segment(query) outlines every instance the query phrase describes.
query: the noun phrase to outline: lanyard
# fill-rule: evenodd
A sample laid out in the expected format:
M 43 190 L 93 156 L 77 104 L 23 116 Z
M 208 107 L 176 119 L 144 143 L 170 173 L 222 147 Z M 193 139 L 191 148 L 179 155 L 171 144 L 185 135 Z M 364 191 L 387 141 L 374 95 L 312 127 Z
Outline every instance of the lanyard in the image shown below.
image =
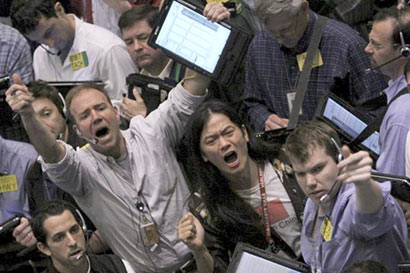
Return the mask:
M 261 200 L 263 211 L 263 216 L 265 228 L 265 236 L 266 240 L 270 245 L 274 245 L 274 241 L 271 235 L 270 221 L 269 220 L 268 214 L 267 199 L 265 185 L 263 177 L 263 172 L 261 167 L 258 163 L 258 173 L 260 192 L 261 196 Z

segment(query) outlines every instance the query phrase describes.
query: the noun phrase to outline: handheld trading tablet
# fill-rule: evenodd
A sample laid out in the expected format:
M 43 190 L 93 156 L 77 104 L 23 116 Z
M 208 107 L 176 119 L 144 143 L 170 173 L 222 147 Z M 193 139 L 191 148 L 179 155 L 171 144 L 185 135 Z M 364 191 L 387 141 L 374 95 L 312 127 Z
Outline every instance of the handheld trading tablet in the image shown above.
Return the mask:
M 369 122 L 369 119 L 353 109 L 353 107 L 335 95 L 330 92 L 323 97 L 316 110 L 316 118 L 320 119 L 332 127 L 341 135 L 346 138 L 349 142 L 354 140 L 367 126 Z M 369 152 L 373 158 L 377 159 L 380 153 L 379 138 L 379 132 L 375 131 L 366 139 L 358 145 L 358 149 L 363 149 Z
M 88 84 L 93 83 L 102 86 L 105 84 L 101 81 L 50 81 L 46 83 L 56 88 L 59 92 L 61 94 L 62 94 L 64 98 L 70 90 L 75 87 L 82 84 Z
M 222 84 L 227 84 L 231 81 L 245 54 L 252 37 L 252 35 L 242 30 L 237 29 L 225 22 L 220 22 L 216 23 L 209 21 L 206 17 L 202 15 L 203 7 L 199 7 L 182 0 L 167 0 L 164 4 L 160 12 L 158 24 L 154 29 L 149 37 L 148 44 L 154 48 L 160 48 L 164 53 L 178 62 L 196 71 L 206 75 Z
M 251 272 L 266 273 L 295 273 L 310 272 L 310 267 L 306 264 L 302 263 L 285 258 L 279 256 L 267 251 L 259 249 L 250 245 L 242 243 L 238 243 L 236 247 L 227 271 L 227 273 L 247 273 Z

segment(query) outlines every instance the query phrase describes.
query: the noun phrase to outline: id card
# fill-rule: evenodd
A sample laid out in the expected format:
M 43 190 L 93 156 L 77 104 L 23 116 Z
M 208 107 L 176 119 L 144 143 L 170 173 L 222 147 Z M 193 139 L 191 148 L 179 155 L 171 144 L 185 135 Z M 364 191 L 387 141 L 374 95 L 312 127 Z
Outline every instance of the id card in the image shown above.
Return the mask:
M 2 193 L 16 191 L 18 190 L 18 184 L 17 180 L 16 175 L 1 175 L 0 178 L 0 193 Z
M 289 110 L 289 113 L 291 113 L 293 108 L 294 103 L 296 96 L 296 92 L 288 92 L 287 94 L 287 98 Z M 299 113 L 301 116 L 302 114 L 302 106 Z
M 333 227 L 331 222 L 329 218 L 327 217 L 325 217 L 323 221 L 321 226 L 321 230 L 320 231 L 325 241 L 328 242 L 332 239 L 332 235 Z
M 72 71 L 75 71 L 88 66 L 88 57 L 86 51 L 81 52 L 77 53 L 76 53 L 69 56 Z
M 159 235 L 154 223 L 145 223 L 147 224 L 143 224 L 141 227 L 143 231 L 143 237 L 144 243 L 145 245 L 155 249 L 157 244 L 159 243 Z

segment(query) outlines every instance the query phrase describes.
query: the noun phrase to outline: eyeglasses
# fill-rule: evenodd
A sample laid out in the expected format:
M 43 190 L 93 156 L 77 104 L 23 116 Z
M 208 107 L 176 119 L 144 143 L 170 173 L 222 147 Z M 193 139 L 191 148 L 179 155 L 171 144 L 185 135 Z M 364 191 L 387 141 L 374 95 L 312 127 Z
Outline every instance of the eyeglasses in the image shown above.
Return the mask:
M 370 47 L 374 50 L 379 50 L 385 48 L 385 46 L 381 44 L 376 43 L 374 40 L 370 39 L 369 38 L 369 43 Z M 393 43 L 393 47 L 395 47 L 400 45 L 399 43 L 395 43 L 394 45 Z

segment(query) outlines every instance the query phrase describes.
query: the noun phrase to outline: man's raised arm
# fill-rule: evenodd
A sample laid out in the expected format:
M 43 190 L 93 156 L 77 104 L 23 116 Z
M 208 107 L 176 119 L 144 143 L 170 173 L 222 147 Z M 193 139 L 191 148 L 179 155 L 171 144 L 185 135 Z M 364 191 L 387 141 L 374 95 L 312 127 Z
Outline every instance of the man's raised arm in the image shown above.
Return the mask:
M 33 99 L 32 95 L 26 86 L 22 84 L 20 77 L 14 73 L 13 78 L 14 83 L 6 92 L 6 100 L 12 110 L 19 114 L 29 137 L 30 141 L 34 146 L 37 151 L 47 163 L 55 163 L 61 160 L 65 154 L 65 146 L 57 142 L 55 138 L 40 119 L 37 116 L 32 105 Z

